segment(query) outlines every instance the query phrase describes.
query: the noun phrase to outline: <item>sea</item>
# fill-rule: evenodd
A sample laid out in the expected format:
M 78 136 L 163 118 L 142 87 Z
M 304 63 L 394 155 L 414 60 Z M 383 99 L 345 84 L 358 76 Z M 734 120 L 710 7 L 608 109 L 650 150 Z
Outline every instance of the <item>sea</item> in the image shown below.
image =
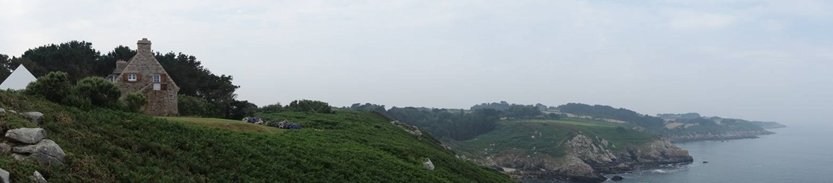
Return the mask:
M 675 144 L 687 150 L 694 158 L 694 163 L 687 165 L 657 169 L 642 170 L 619 175 L 625 179 L 621 181 L 608 180 L 607 182 L 636 183 L 833 183 L 833 125 L 817 126 L 808 125 L 804 126 L 791 126 L 786 128 L 772 129 L 776 134 L 763 136 L 753 139 L 743 139 L 719 141 L 701 141 Z

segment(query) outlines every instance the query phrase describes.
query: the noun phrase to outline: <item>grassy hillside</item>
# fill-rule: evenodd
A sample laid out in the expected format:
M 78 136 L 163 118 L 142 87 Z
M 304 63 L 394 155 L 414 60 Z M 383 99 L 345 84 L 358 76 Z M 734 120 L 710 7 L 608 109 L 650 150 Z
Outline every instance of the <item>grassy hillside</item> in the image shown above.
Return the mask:
M 42 126 L 47 130 L 48 138 L 58 143 L 67 154 L 66 166 L 44 167 L 27 162 L 13 161 L 9 155 L 0 155 L 0 167 L 10 171 L 14 182 L 25 182 L 32 171 L 39 170 L 51 182 L 340 182 L 344 181 L 357 182 L 510 182 L 509 178 L 499 173 L 456 158 L 430 137 L 415 137 L 390 124 L 388 120 L 372 113 L 339 111 L 334 114 L 280 113 L 263 115 L 272 118 L 287 119 L 301 123 L 306 128 L 299 130 L 279 130 L 234 121 L 199 118 L 160 118 L 102 109 L 87 111 L 65 107 L 42 100 L 7 92 L 0 92 L 0 107 L 22 111 L 39 111 L 45 114 Z M 34 125 L 15 117 L 6 115 L 0 123 L 3 132 L 11 128 Z M 437 167 L 432 172 L 422 167 L 422 158 L 430 158 Z
M 565 151 L 562 143 L 570 138 L 576 133 L 580 132 L 591 136 L 597 136 L 607 140 L 615 146 L 614 150 L 621 148 L 642 144 L 657 139 L 652 135 L 631 130 L 623 124 L 613 123 L 576 118 L 567 118 L 560 120 L 522 120 L 502 121 L 495 130 L 477 137 L 471 140 L 463 141 L 454 143 L 458 149 L 468 154 L 477 156 L 494 154 L 510 150 L 520 150 L 530 154 L 535 153 L 542 153 L 547 154 L 553 157 L 560 157 L 564 155 Z

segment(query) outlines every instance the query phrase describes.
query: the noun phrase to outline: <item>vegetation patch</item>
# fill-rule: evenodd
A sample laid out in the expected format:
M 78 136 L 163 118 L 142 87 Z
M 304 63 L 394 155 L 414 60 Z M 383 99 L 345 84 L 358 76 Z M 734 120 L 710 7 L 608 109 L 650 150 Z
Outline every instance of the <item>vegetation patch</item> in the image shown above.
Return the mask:
M 276 128 L 239 121 L 233 120 L 214 118 L 187 117 L 160 117 L 160 118 L 175 122 L 179 122 L 184 124 L 223 129 L 240 132 L 250 132 L 265 133 L 274 134 L 281 133 L 285 130 Z
M 232 130 L 220 124 L 237 122 L 200 118 L 160 118 L 114 110 L 99 108 L 88 110 L 62 106 L 46 100 L 9 92 L 0 92 L 0 107 L 22 111 L 39 111 L 45 114 L 41 127 L 46 130 L 49 138 L 60 144 L 67 155 L 65 166 L 43 167 L 12 160 L 4 156 L 0 160 L 0 167 L 10 171 L 14 182 L 25 181 L 34 170 L 38 170 L 51 182 L 344 182 L 511 182 L 508 176 L 457 158 L 430 136 L 416 137 L 391 124 L 389 120 L 379 115 L 369 112 L 337 111 L 333 113 L 305 113 L 301 112 L 267 113 L 262 115 L 300 122 L 305 125 L 304 129 L 287 131 L 280 133 L 252 133 L 248 127 Z M 424 158 L 430 158 L 437 169 L 429 170 L 422 166 Z

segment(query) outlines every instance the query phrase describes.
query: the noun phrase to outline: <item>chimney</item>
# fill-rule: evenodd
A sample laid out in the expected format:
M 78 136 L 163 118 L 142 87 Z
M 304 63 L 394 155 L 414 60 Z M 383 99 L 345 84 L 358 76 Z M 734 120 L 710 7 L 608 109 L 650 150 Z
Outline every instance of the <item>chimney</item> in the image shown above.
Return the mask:
M 147 38 L 143 38 L 137 42 L 138 49 L 138 53 L 152 53 L 151 48 L 151 43 Z
M 121 73 L 127 65 L 129 63 L 123 60 L 118 60 L 116 63 L 116 68 L 114 72 L 115 73 Z

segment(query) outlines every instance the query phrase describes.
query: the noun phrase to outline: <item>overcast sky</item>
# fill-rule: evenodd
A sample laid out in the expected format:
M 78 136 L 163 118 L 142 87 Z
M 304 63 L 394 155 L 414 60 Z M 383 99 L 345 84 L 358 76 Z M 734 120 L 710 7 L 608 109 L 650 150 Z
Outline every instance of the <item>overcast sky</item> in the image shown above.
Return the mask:
M 823 122 L 833 116 L 833 2 L 821 0 L 772 0 L 558 1 L 428 1 L 424 0 L 382 1 L 169 1 L 165 0 L 73 1 L 0 0 L 0 53 L 18 57 L 27 49 L 47 44 L 79 40 L 90 41 L 98 51 L 107 52 L 119 45 L 134 47 L 137 40 L 146 36 L 152 41 L 154 50 L 160 52 L 181 52 L 194 55 L 213 73 L 233 75 L 235 84 L 240 85 L 238 98 L 262 105 L 278 102 L 285 104 L 294 99 L 318 99 L 340 107 L 361 101 L 395 106 L 417 106 L 467 108 L 473 104 L 504 100 L 514 103 L 560 105 L 569 101 L 629 108 L 643 113 L 696 112 L 708 115 L 779 121 L 789 124 Z

